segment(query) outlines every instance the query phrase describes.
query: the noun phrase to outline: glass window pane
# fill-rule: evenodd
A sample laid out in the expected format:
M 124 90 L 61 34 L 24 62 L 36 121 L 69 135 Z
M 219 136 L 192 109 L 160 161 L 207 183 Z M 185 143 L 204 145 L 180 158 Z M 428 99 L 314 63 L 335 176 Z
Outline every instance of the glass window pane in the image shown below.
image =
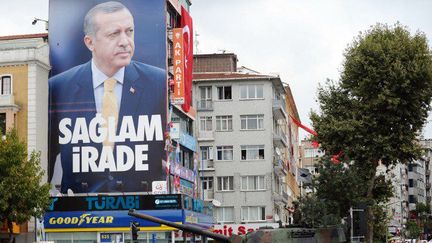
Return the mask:
M 240 87 L 240 98 L 244 99 L 247 98 L 247 86 L 244 85 Z
M 242 117 L 241 122 L 241 129 L 246 129 L 247 127 L 246 128 L 247 122 L 246 124 L 246 119 L 243 119 Z
M 263 85 L 258 85 L 256 86 L 257 90 L 257 96 L 255 97 L 259 98 L 263 98 Z
M 253 85 L 248 85 L 248 94 L 249 98 L 255 98 L 255 86 Z
M 260 117 L 258 121 L 258 129 L 263 129 L 263 117 Z
M 247 177 L 242 177 L 241 180 L 242 180 L 241 184 L 242 182 L 241 186 L 242 190 L 246 190 L 247 188 Z
M 248 189 L 250 190 L 254 190 L 255 189 L 254 184 L 254 182 L 253 177 L 249 177 L 248 180 Z
M 232 160 L 233 158 L 233 152 L 232 147 L 227 153 L 227 157 L 228 159 L 226 160 Z
M 248 129 L 256 129 L 258 128 L 257 121 L 256 119 L 249 119 L 248 122 L 248 127 L 249 125 Z
M 226 92 L 225 97 L 227 99 L 231 99 L 232 98 L 231 95 L 231 86 L 224 87 L 225 89 L 225 94 Z
M 217 88 L 218 92 L 218 99 L 221 100 L 223 99 L 223 87 L 219 87 Z
M 226 213 L 227 211 L 226 216 L 226 221 L 233 221 L 234 219 L 233 208 L 227 208 Z

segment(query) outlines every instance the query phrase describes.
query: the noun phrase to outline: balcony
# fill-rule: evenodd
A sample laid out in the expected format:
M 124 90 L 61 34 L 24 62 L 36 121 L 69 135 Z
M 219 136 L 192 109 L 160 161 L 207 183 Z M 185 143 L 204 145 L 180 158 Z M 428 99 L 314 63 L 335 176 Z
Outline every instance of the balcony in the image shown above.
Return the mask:
M 286 205 L 285 204 L 288 202 L 287 199 L 284 198 L 283 195 L 275 192 L 274 194 L 273 192 L 273 197 L 274 203 Z
M 197 111 L 213 111 L 213 101 L 211 100 L 201 100 L 197 101 Z
M 280 157 L 280 156 L 276 155 L 274 157 L 274 170 L 276 174 L 280 177 L 283 177 L 287 175 L 287 167 L 284 160 Z
M 273 132 L 273 141 L 275 145 L 276 146 L 280 148 L 286 148 L 288 145 L 287 141 L 287 137 L 286 135 L 280 127 L 277 127 Z
M 203 190 L 203 197 L 205 201 L 210 201 L 214 199 L 214 191 L 211 189 L 206 189 L 208 190 Z
M 273 102 L 273 113 L 275 118 L 278 119 L 287 119 L 287 115 L 285 109 L 285 105 L 286 105 L 284 100 L 276 99 L 274 99 Z
M 198 136 L 198 141 L 213 141 L 214 139 L 214 131 L 199 131 Z
M 285 191 L 283 192 L 282 193 L 282 198 L 284 202 L 284 203 L 288 203 L 289 196 L 288 195 Z
M 202 161 L 202 168 L 201 166 L 200 170 L 214 170 L 214 161 L 212 160 L 206 160 Z
M 14 95 L 10 94 L 8 95 L 0 95 L 0 106 L 15 106 L 14 97 Z
M 283 201 L 282 195 L 279 194 L 279 193 L 275 193 L 273 194 L 274 202 L 277 203 L 282 203 Z

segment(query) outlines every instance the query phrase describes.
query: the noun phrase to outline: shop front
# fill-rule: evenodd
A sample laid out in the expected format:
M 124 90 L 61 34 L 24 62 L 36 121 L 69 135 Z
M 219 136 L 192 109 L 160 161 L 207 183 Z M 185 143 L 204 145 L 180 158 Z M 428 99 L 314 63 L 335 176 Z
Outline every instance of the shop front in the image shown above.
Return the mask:
M 99 242 L 107 242 L 124 243 L 131 242 L 131 223 L 135 222 L 139 224 L 139 228 L 137 242 L 175 242 L 180 239 L 173 234 L 176 229 L 137 218 L 128 215 L 129 209 L 135 209 L 137 213 L 147 214 L 159 218 L 180 224 L 197 226 L 208 230 L 212 225 L 212 217 L 203 213 L 185 209 L 183 203 L 186 198 L 180 194 L 167 194 L 165 195 L 122 195 L 59 197 L 53 198 L 53 203 L 49 211 L 45 214 L 43 223 L 44 229 L 44 234 L 41 240 L 53 241 L 57 243 L 64 242 L 82 243 Z

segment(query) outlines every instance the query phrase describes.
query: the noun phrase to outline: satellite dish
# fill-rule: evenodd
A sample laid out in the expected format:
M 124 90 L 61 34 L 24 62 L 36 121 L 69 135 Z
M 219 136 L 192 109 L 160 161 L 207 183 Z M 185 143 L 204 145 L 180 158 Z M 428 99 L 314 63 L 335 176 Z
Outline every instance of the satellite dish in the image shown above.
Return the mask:
M 74 196 L 74 192 L 70 189 L 67 190 L 67 195 L 70 196 Z
M 280 218 L 278 214 L 275 214 L 274 217 L 274 221 L 276 222 L 280 221 Z
M 221 202 L 215 199 L 213 199 L 212 202 L 213 205 L 217 207 L 220 207 L 221 206 Z

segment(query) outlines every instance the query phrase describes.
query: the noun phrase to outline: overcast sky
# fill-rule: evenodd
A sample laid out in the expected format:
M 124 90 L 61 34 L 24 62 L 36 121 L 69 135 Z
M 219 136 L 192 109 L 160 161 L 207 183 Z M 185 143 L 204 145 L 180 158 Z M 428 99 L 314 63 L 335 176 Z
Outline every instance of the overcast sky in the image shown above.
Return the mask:
M 193 0 L 190 13 L 194 21 L 194 29 L 198 35 L 197 53 L 218 53 L 225 51 L 237 54 L 240 66 L 245 66 L 263 73 L 279 74 L 283 82 L 288 83 L 291 87 L 301 120 L 306 125 L 310 125 L 309 114 L 312 109 L 317 111 L 316 94 L 318 84 L 323 83 L 328 78 L 337 80 L 343 59 L 343 51 L 358 33 L 366 30 L 377 23 L 393 24 L 398 21 L 409 28 L 412 33 L 418 30 L 425 32 L 432 46 L 432 1 L 424 0 L 302 0 L 234 0 L 230 1 L 200 0 Z M 44 23 L 30 25 L 34 17 L 48 19 L 48 0 L 16 0 L 2 2 L 0 28 L 0 35 L 35 33 L 44 32 Z M 432 120 L 425 133 L 425 138 L 432 138 Z

